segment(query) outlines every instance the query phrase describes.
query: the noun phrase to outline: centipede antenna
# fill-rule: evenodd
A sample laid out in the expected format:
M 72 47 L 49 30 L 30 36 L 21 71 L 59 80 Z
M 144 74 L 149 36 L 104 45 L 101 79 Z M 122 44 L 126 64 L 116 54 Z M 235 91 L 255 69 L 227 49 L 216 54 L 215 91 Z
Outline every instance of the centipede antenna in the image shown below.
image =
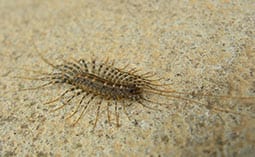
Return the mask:
M 218 96 L 210 94 L 200 93 L 196 93 L 198 94 L 192 94 L 190 95 L 196 96 L 211 97 L 220 98 L 231 99 L 235 99 L 248 100 L 255 99 L 255 97 L 249 97 L 235 96 L 220 95 Z
M 233 99 L 237 99 L 248 100 L 255 99 L 255 97 L 244 97 L 234 96 L 230 96 L 222 95 L 218 96 L 210 94 L 200 93 L 195 93 L 197 94 L 192 93 L 180 92 L 173 90 L 163 90 L 151 87 L 152 86 L 145 86 L 150 88 L 148 89 L 146 89 L 144 90 L 152 93 L 159 94 L 165 96 L 167 96 L 167 93 L 173 93 L 186 95 L 195 96 L 213 97 L 218 98 Z
M 202 103 L 194 100 L 191 100 L 191 99 L 180 96 L 174 95 L 172 95 L 168 94 L 171 93 L 175 94 L 176 92 L 172 91 L 172 92 L 169 91 L 169 93 L 161 93 L 162 92 L 152 91 L 148 91 L 155 94 L 159 94 L 159 95 L 168 97 L 169 98 L 174 98 L 183 100 L 188 101 L 194 103 L 198 103 L 199 104 L 206 105 Z M 177 93 L 178 94 L 184 94 L 182 93 Z
M 163 96 L 167 96 L 169 98 L 171 97 L 172 98 L 184 100 L 192 103 L 196 103 L 204 106 L 209 109 L 207 104 L 197 101 L 189 99 L 190 98 L 186 98 L 179 96 L 174 95 L 170 95 L 159 93 L 154 92 L 156 93 L 154 94 L 159 94 Z M 243 115 L 243 114 L 236 112 L 230 110 L 217 107 L 211 106 L 213 107 L 209 107 L 212 109 L 216 112 L 217 111 L 228 113 L 238 114 L 239 115 Z M 159 102 L 156 103 L 160 104 Z M 145 100 L 148 101 L 148 99 Z M 145 99 L 144 97 L 143 100 Z M 182 92 L 181 94 L 183 94 Z M 150 99 L 149 101 L 151 101 Z

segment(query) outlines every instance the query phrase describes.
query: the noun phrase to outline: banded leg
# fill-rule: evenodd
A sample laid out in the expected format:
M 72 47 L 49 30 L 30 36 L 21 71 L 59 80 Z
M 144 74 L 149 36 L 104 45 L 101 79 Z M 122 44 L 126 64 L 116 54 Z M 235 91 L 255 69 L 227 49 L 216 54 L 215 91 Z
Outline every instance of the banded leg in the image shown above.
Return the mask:
M 102 101 L 102 99 L 97 103 L 98 107 L 97 105 L 97 110 L 95 122 L 93 127 L 93 131 L 94 130 L 96 126 L 99 119 L 99 114 Z
M 74 98 L 78 96 L 82 93 L 82 91 L 78 91 L 78 92 L 72 95 L 66 102 L 62 102 L 62 105 L 52 110 L 51 112 L 54 112 L 64 107 L 69 104 L 70 101 Z
M 73 87 L 65 91 L 57 98 L 44 103 L 45 104 L 50 104 L 55 102 L 59 100 L 66 94 L 70 92 L 75 90 L 76 88 L 77 87 Z
M 118 110 L 117 101 L 115 99 L 115 111 L 116 125 L 118 127 L 120 127 L 119 120 L 119 115 Z
M 107 116 L 109 124 L 111 125 L 111 120 L 109 106 L 110 108 L 110 102 L 107 102 Z
M 85 98 L 86 97 L 90 94 L 88 93 L 86 93 L 81 99 L 78 104 L 78 105 L 75 110 L 75 111 L 70 114 L 70 115 L 65 118 L 68 119 L 72 117 L 78 112 L 80 107 L 81 107 L 81 105 Z
M 68 62 L 67 63 L 59 65 L 58 65 L 57 69 L 61 71 L 62 73 L 66 73 L 72 76 L 78 73 L 79 72 L 83 72 L 81 71 L 81 67 L 80 67 L 76 64 L 74 63 Z
M 126 110 L 126 106 L 124 100 L 123 100 L 121 105 L 122 105 L 123 110 L 125 115 L 126 115 L 129 120 L 130 122 L 131 120 L 131 119 L 129 115 Z
M 21 91 L 34 90 L 40 89 L 53 84 L 53 82 L 51 81 L 49 82 L 48 82 L 39 86 L 35 87 L 28 88 L 20 89 L 18 90 Z
M 88 106 L 91 101 L 96 97 L 96 95 L 92 95 L 94 96 L 91 96 L 89 100 L 86 104 L 86 106 L 84 106 L 82 111 L 80 115 L 75 121 L 72 125 L 73 126 L 75 126 L 81 118 L 85 112 L 86 111 L 87 111 Z
M 153 108 L 146 105 L 140 101 L 137 102 L 143 106 L 143 107 L 153 110 L 158 110 L 161 111 L 159 109 Z
M 46 83 L 36 87 L 27 88 L 23 89 L 18 90 L 20 91 L 33 90 L 34 90 L 43 88 L 47 86 L 59 83 L 66 83 L 68 80 L 67 76 L 50 77 L 51 76 L 47 77 L 35 78 L 23 77 L 19 76 L 21 77 L 17 77 L 15 78 L 20 78 L 33 80 L 50 81 Z

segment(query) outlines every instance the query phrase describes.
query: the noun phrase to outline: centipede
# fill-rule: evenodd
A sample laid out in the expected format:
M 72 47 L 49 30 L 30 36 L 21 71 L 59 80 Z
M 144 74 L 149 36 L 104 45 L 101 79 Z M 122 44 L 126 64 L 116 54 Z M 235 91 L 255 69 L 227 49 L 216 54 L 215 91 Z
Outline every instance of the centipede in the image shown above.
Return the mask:
M 44 103 L 47 104 L 52 104 L 60 101 L 61 105 L 53 109 L 53 112 L 63 108 L 71 103 L 74 99 L 79 97 L 79 99 L 74 110 L 70 114 L 66 116 L 66 120 L 72 118 L 74 115 L 79 114 L 72 122 L 72 126 L 75 126 L 85 115 L 90 105 L 95 107 L 95 117 L 93 127 L 93 131 L 97 125 L 101 111 L 103 102 L 105 102 L 107 115 L 107 121 L 111 124 L 111 113 L 109 108 L 113 107 L 116 127 L 121 127 L 119 116 L 119 110 L 120 106 L 124 112 L 130 120 L 130 116 L 125 109 L 135 104 L 141 105 L 144 108 L 151 110 L 157 110 L 161 112 L 161 110 L 152 106 L 151 104 L 156 104 L 162 106 L 167 106 L 172 105 L 166 102 L 159 102 L 152 99 L 150 95 L 162 96 L 168 99 L 178 99 L 206 106 L 209 109 L 215 112 L 223 112 L 237 114 L 242 114 L 242 113 L 219 107 L 211 106 L 190 98 L 186 95 L 193 95 L 190 93 L 180 92 L 166 88 L 169 85 L 160 83 L 162 79 L 155 76 L 155 73 L 149 72 L 144 72 L 137 68 L 131 68 L 128 64 L 122 67 L 115 67 L 115 60 L 111 61 L 107 58 L 101 61 L 100 60 L 92 59 L 89 61 L 85 59 L 73 59 L 70 61 L 64 61 L 60 64 L 54 64 L 47 59 L 39 52 L 38 53 L 41 60 L 52 68 L 52 72 L 44 72 L 33 70 L 33 72 L 39 73 L 40 77 L 30 77 L 18 76 L 18 78 L 34 80 L 45 82 L 36 87 L 21 89 L 19 90 L 35 90 L 48 87 L 49 86 L 58 85 L 65 86 L 67 89 L 61 92 L 59 96 Z M 219 97 L 228 99 L 233 97 L 227 96 L 215 96 L 211 94 L 206 94 L 202 93 L 197 95 L 207 97 Z M 254 100 L 254 97 L 234 97 L 237 99 L 250 99 Z

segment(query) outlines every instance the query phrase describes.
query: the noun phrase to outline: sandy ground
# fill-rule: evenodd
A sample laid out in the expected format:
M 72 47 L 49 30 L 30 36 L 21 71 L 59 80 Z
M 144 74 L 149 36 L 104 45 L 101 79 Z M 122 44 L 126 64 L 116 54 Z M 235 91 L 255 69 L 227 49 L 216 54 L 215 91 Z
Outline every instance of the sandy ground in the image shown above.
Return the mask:
M 79 1 L 64 1 L 0 0 L 0 7 L 0 138 L 0 156 L 150 156 L 253 156 L 255 152 L 255 120 L 254 116 L 255 94 L 255 4 L 253 0 L 232 1 L 228 0 L 204 1 L 195 0 L 185 1 L 171 0 L 167 1 L 105 0 L 97 3 L 93 0 Z M 209 93 L 215 95 L 232 95 L 228 98 L 220 97 L 189 96 L 190 100 L 196 100 L 196 102 L 153 96 L 154 101 L 168 103 L 166 107 L 160 107 L 163 111 L 156 111 L 147 109 L 135 104 L 126 109 L 131 116 L 130 121 L 121 110 L 120 114 L 121 128 L 107 124 L 107 115 L 103 111 L 96 128 L 93 133 L 92 130 L 96 112 L 93 108 L 83 117 L 75 127 L 71 127 L 72 119 L 65 120 L 71 109 L 66 107 L 54 112 L 50 112 L 55 106 L 60 106 L 61 102 L 57 102 L 52 106 L 43 103 L 57 97 L 67 87 L 63 86 L 55 86 L 38 90 L 18 91 L 23 88 L 36 87 L 44 82 L 13 78 L 17 76 L 35 76 L 39 74 L 30 70 L 50 71 L 51 67 L 40 59 L 38 52 L 53 63 L 60 63 L 71 58 L 83 58 L 87 60 L 94 58 L 100 60 L 108 57 L 116 60 L 116 66 L 122 66 L 129 63 L 131 67 L 137 67 L 146 71 L 153 71 L 160 77 L 164 78 L 161 83 L 171 84 L 171 88 L 178 91 L 194 93 Z M 227 113 L 213 110 L 215 107 L 240 113 Z M 234 96 L 251 97 L 248 99 L 233 98 Z M 74 107 L 80 99 L 72 101 Z M 111 117 L 115 123 L 114 113 Z M 92 106 L 97 104 L 93 101 Z

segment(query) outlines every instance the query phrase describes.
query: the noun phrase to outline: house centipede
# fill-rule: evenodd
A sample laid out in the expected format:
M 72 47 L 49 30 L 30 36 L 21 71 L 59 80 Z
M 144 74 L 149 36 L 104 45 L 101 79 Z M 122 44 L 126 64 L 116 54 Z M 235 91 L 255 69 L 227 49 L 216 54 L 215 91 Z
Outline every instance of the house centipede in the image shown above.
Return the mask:
M 107 119 L 110 124 L 111 122 L 109 107 L 114 105 L 115 122 L 117 127 L 120 127 L 119 116 L 119 105 L 130 120 L 130 117 L 126 110 L 127 107 L 136 103 L 147 109 L 154 110 L 158 110 L 147 104 L 171 105 L 163 102 L 157 102 L 149 98 L 147 94 L 153 94 L 166 97 L 170 99 L 178 99 L 207 106 L 208 105 L 184 96 L 192 94 L 182 92 L 178 92 L 174 90 L 169 90 L 165 88 L 165 84 L 158 83 L 161 78 L 157 79 L 154 79 L 154 74 L 150 72 L 145 73 L 141 73 L 141 71 L 136 68 L 129 68 L 128 65 L 120 68 L 114 66 L 114 61 L 110 62 L 108 58 L 102 62 L 97 62 L 94 58 L 90 62 L 83 59 L 68 61 L 64 61 L 64 63 L 56 65 L 52 63 L 42 56 L 37 49 L 40 57 L 44 62 L 53 68 L 52 72 L 47 73 L 33 70 L 35 72 L 40 73 L 40 77 L 17 77 L 19 78 L 37 80 L 47 82 L 37 87 L 28 88 L 20 90 L 34 90 L 46 87 L 54 84 L 67 85 L 68 89 L 63 92 L 56 98 L 45 103 L 46 104 L 51 104 L 61 100 L 63 104 L 52 111 L 56 111 L 66 106 L 75 98 L 79 96 L 81 97 L 74 111 L 65 118 L 68 119 L 72 117 L 80 111 L 80 115 L 73 121 L 72 126 L 76 125 L 86 112 L 89 105 L 93 105 L 92 102 L 96 100 L 96 113 L 93 127 L 93 131 L 96 126 L 99 119 L 101 106 L 103 101 L 107 101 L 106 112 L 107 110 Z M 207 107 L 216 112 L 224 112 L 228 113 L 241 114 L 241 113 L 213 106 L 209 106 Z M 235 97 L 239 99 L 255 99 L 252 97 Z M 202 96 L 214 97 L 214 95 L 206 94 L 196 94 Z M 88 99 L 85 106 L 81 105 L 87 97 Z M 70 94 L 65 102 L 63 100 L 67 94 Z M 229 96 L 216 96 L 223 98 L 229 98 Z

